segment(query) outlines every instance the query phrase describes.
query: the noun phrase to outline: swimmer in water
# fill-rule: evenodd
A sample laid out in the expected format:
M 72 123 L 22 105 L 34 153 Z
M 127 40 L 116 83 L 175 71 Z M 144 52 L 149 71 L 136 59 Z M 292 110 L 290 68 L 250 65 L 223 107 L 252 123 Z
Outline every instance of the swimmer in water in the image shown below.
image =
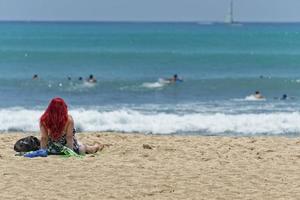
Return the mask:
M 295 97 L 289 96 L 286 94 L 284 94 L 280 97 L 274 97 L 274 99 L 281 100 L 288 100 L 295 99 Z
M 296 99 L 296 98 L 292 96 L 288 96 L 287 94 L 283 94 L 281 98 L 279 99 L 282 100 L 291 100 Z
M 166 79 L 171 83 L 176 83 L 178 81 L 184 81 L 181 79 L 179 79 L 177 74 L 174 74 L 172 78 Z
M 32 78 L 32 80 L 35 80 L 39 78 L 37 74 L 34 74 Z
M 89 83 L 96 83 L 97 81 L 93 75 L 91 74 L 87 80 Z
M 78 80 L 81 81 L 84 79 L 81 77 L 79 77 Z
M 283 94 L 281 98 L 279 99 L 282 100 L 287 100 L 288 97 L 287 94 Z
M 254 95 L 253 96 L 257 99 L 265 99 L 265 97 L 261 95 L 260 91 L 256 91 Z

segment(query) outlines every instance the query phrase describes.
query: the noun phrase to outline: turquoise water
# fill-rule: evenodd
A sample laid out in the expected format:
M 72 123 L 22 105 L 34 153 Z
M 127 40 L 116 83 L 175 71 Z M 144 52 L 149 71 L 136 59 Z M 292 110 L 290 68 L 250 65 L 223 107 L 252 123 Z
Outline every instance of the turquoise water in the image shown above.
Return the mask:
M 240 135 L 259 134 L 298 134 L 300 127 L 299 123 L 300 117 L 300 28 L 299 24 L 237 24 L 233 25 L 215 24 L 181 23 L 41 23 L 1 22 L 0 28 L 0 130 L 5 131 L 17 130 L 38 131 L 38 119 L 52 97 L 58 96 L 63 97 L 67 102 L 78 128 L 85 131 L 113 131 L 157 133 L 222 134 L 236 134 Z M 161 79 L 170 77 L 176 73 L 185 81 L 175 84 L 167 84 Z M 98 79 L 96 85 L 80 81 L 78 77 L 88 77 L 91 73 Z M 255 101 L 248 96 L 259 89 L 267 100 Z M 286 93 L 290 98 L 284 102 L 277 99 Z M 39 75 L 39 80 L 32 80 L 33 73 Z M 72 77 L 70 82 L 66 77 Z

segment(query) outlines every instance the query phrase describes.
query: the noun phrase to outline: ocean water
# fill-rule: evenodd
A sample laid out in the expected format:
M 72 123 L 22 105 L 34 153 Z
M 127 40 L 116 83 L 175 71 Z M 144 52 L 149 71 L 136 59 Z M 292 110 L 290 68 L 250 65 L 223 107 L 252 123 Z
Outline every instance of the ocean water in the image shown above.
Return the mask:
M 58 96 L 64 98 L 68 104 L 70 113 L 74 118 L 77 129 L 83 131 L 113 131 L 161 134 L 247 135 L 299 135 L 300 131 L 300 24 L 258 24 L 250 23 L 229 25 L 221 24 L 181 23 L 98 23 L 12 22 L 0 22 L 0 131 L 38 131 L 39 118 L 52 98 Z M 172 84 L 167 83 L 162 79 L 172 77 L 175 73 L 185 81 Z M 258 89 L 267 99 L 257 101 L 249 96 Z M 80 77 L 87 78 L 92 73 L 96 78 L 98 83 L 92 84 L 77 79 Z M 286 93 L 289 98 L 283 101 L 279 98 Z M 32 80 L 33 74 L 38 74 L 39 79 Z

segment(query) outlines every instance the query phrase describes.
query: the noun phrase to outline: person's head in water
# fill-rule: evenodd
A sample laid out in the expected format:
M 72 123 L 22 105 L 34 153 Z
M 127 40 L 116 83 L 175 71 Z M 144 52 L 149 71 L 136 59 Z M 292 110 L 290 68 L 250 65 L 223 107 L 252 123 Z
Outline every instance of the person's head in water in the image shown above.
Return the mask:
M 79 77 L 78 80 L 81 81 L 84 79 L 81 77 Z
M 67 80 L 71 81 L 71 77 L 70 76 L 66 78 L 69 79 Z
M 46 128 L 50 130 L 49 132 L 52 139 L 56 139 L 60 137 L 63 132 L 63 130 L 68 120 L 68 110 L 67 106 L 65 102 L 62 98 L 57 97 L 57 98 L 52 99 L 46 110 L 40 119 L 40 123 Z
M 283 94 L 281 99 L 284 100 L 288 99 L 287 98 L 287 94 Z
M 260 91 L 255 91 L 254 97 L 257 99 L 262 99 L 265 97 L 261 95 Z
M 91 83 L 95 83 L 96 81 L 96 80 L 92 74 L 91 74 L 87 80 L 87 81 Z
M 34 74 L 32 78 L 33 79 L 38 79 L 38 75 L 36 74 Z
M 173 76 L 176 81 L 178 79 L 178 75 L 177 74 L 173 74 L 175 75 Z

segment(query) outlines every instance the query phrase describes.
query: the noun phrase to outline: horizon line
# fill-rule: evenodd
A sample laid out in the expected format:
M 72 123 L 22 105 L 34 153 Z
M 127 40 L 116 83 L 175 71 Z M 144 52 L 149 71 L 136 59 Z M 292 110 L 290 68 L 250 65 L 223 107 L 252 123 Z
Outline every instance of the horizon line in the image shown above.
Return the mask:
M 18 20 L 0 19 L 0 23 L 5 22 L 12 22 L 31 23 L 80 23 L 197 23 L 201 24 L 201 23 L 205 24 L 206 23 L 225 24 L 230 24 L 222 21 L 214 21 L 188 20 L 176 21 L 172 21 L 164 20 L 158 21 L 152 20 L 154 21 L 148 20 Z M 300 21 L 233 21 L 232 25 L 233 24 L 238 23 L 255 23 L 259 24 L 259 23 L 263 24 L 265 23 L 282 24 L 287 23 L 285 24 L 292 23 L 300 23 Z

